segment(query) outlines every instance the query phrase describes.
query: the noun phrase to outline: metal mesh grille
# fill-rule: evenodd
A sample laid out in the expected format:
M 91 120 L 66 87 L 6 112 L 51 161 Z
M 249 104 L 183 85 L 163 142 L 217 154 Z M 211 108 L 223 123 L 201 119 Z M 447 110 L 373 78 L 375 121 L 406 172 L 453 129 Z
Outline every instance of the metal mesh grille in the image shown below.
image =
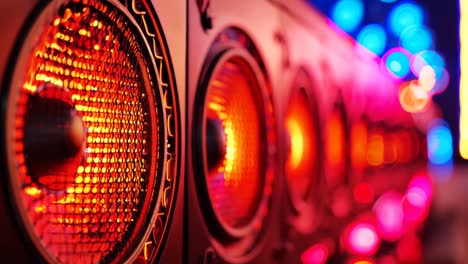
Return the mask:
M 205 102 L 206 108 L 206 118 L 217 122 L 221 125 L 225 144 L 224 157 L 217 167 L 211 169 L 206 176 L 209 196 L 215 212 L 220 220 L 232 227 L 241 227 L 249 223 L 254 217 L 259 205 L 263 189 L 265 175 L 262 169 L 265 165 L 261 155 L 266 155 L 262 151 L 264 139 L 261 131 L 262 123 L 261 108 L 256 97 L 256 93 L 260 88 L 248 65 L 237 57 L 224 63 L 214 74 L 208 88 Z
M 35 233 L 49 253 L 63 263 L 96 263 L 109 262 L 128 248 L 135 234 L 139 232 L 137 224 L 146 217 L 148 200 L 153 199 L 155 158 L 157 149 L 153 146 L 158 140 L 155 132 L 158 128 L 154 98 L 150 86 L 153 86 L 149 65 L 142 52 L 143 48 L 129 26 L 129 21 L 118 9 L 107 3 L 82 0 L 63 5 L 45 28 L 33 29 L 43 31 L 31 55 L 26 76 L 17 104 L 15 135 L 15 151 L 24 205 Z

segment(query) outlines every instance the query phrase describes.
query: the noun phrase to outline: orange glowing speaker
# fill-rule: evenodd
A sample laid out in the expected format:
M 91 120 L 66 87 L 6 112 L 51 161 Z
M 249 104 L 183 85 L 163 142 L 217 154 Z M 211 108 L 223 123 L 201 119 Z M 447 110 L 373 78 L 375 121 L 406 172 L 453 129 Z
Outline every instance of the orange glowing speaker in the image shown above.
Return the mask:
M 182 233 L 182 224 L 171 223 L 174 212 L 182 213 L 182 205 L 176 211 L 181 167 L 181 118 L 174 69 L 167 44 L 158 15 L 152 4 L 144 0 L 120 1 L 82 0 L 59 0 L 34 4 L 29 1 L 3 2 L 4 16 L 13 21 L 1 50 L 2 65 L 1 110 L 1 179 L 0 209 L 2 213 L 1 232 L 7 234 L 1 241 L 0 257 L 17 262 L 78 263 L 119 263 L 128 262 L 151 263 L 161 258 L 171 229 L 180 229 L 172 239 L 178 240 L 177 233 Z M 18 36 L 16 42 L 12 41 L 14 35 Z M 8 16 L 8 11 L 17 16 Z
M 278 235 L 277 228 L 279 205 L 276 201 L 279 194 L 276 180 L 278 175 L 276 114 L 273 101 L 275 88 L 274 70 L 279 61 L 278 45 L 274 41 L 273 26 L 276 22 L 273 15 L 276 11 L 271 4 L 263 1 L 252 1 L 248 6 L 240 4 L 236 1 L 227 0 L 223 1 L 211 1 L 209 5 L 204 5 L 202 1 L 189 1 L 189 50 L 198 52 L 188 52 L 188 127 L 189 135 L 188 139 L 187 196 L 186 208 L 187 224 L 186 256 L 189 263 L 199 261 L 203 263 L 264 263 L 272 261 L 273 248 Z M 266 20 L 258 21 L 256 17 L 257 10 L 266 10 Z M 209 20 L 210 16 L 217 19 Z
M 291 245 L 289 250 L 294 253 L 286 259 L 293 262 L 300 262 L 301 253 L 313 244 L 328 240 L 327 234 L 321 228 L 322 224 L 326 219 L 324 214 L 326 203 L 323 198 L 326 194 L 326 187 L 324 179 L 324 153 L 322 135 L 322 128 L 318 103 L 316 94 L 321 85 L 315 76 L 317 71 L 306 73 L 311 69 L 305 69 L 304 65 L 299 64 L 291 69 L 291 78 L 284 78 L 289 82 L 285 83 L 290 95 L 285 108 L 284 125 L 286 141 L 289 149 L 284 160 L 284 176 L 287 188 L 286 210 L 284 215 L 285 227 L 284 239 Z
M 300 69 L 292 79 L 290 91 L 290 96 L 286 110 L 284 124 L 289 149 L 285 164 L 285 175 L 291 212 L 287 220 L 297 232 L 296 236 L 309 235 L 315 231 L 322 220 L 324 203 L 322 200 L 324 184 L 322 171 L 323 167 L 322 132 L 321 132 L 319 108 L 315 96 L 317 83 L 312 80 L 304 69 Z
M 349 136 L 346 115 L 345 109 L 342 102 L 338 102 L 329 115 L 325 124 L 326 137 L 325 142 L 325 160 L 327 172 L 325 178 L 327 186 L 332 187 L 348 184 L 348 179 L 347 175 L 349 170 Z
M 279 10 L 281 24 L 276 37 L 282 48 L 281 75 L 281 90 L 277 101 L 279 123 L 283 124 L 281 135 L 285 137 L 283 143 L 291 148 L 280 148 L 283 171 L 282 181 L 287 188 L 283 199 L 284 209 L 282 216 L 281 233 L 284 263 L 345 263 L 347 253 L 341 246 L 340 238 L 349 224 L 354 222 L 362 214 L 373 214 L 372 207 L 381 194 L 391 189 L 402 190 L 401 186 L 406 184 L 410 176 L 407 171 L 413 162 L 397 163 L 398 159 L 409 160 L 407 153 L 403 153 L 399 140 L 407 140 L 410 134 L 393 128 L 414 127 L 414 122 L 398 103 L 398 83 L 381 72 L 373 57 L 355 51 L 362 48 L 350 38 L 340 36 L 340 32 L 329 26 L 327 19 L 304 1 L 296 0 L 271 0 Z M 374 125 L 384 123 L 390 128 L 381 134 L 374 132 Z M 407 143 L 411 149 L 420 143 Z M 397 168 L 399 176 L 392 176 Z M 302 77 L 298 78 L 298 72 L 303 72 Z
M 306 205 L 311 193 L 316 193 L 320 188 L 320 168 L 321 164 L 320 159 L 322 155 L 320 150 L 321 134 L 319 124 L 319 116 L 316 103 L 313 99 L 308 96 L 309 87 L 311 82 L 305 74 L 302 72 L 298 74 L 297 80 L 293 87 L 285 118 L 285 124 L 289 141 L 289 150 L 286 165 L 286 176 L 290 199 L 295 206 L 298 214 L 307 213 L 301 207 Z

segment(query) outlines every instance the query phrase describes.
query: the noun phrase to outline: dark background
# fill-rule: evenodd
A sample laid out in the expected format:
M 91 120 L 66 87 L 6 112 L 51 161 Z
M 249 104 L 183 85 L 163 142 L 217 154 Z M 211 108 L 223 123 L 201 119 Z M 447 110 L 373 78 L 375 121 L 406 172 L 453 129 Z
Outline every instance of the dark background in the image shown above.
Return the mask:
M 446 67 L 450 75 L 450 83 L 448 88 L 442 93 L 434 96 L 434 100 L 440 105 L 445 118 L 448 122 L 452 131 L 454 142 L 454 158 L 459 159 L 458 145 L 459 133 L 459 57 L 459 20 L 458 1 L 453 0 L 447 1 L 425 0 L 427 1 L 419 0 L 418 2 L 426 9 L 428 16 L 427 24 L 434 30 L 435 34 L 436 48 L 444 56 L 446 63 Z

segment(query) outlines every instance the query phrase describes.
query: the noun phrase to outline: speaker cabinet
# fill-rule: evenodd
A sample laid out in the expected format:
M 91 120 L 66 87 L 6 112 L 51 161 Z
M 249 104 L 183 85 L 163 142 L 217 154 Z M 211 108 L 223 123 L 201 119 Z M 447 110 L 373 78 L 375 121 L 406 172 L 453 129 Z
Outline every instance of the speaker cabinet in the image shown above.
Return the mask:
M 397 210 L 408 212 L 409 234 L 417 232 L 426 217 L 432 189 L 427 177 L 421 176 L 420 167 L 425 162 L 424 133 L 417 129 L 423 126 L 401 108 L 398 99 L 398 82 L 381 73 L 375 58 L 360 52 L 362 48 L 340 32 L 331 28 L 327 20 L 303 0 L 254 0 L 246 2 L 231 0 L 152 1 L 148 0 L 5 0 L 0 3 L 3 37 L 0 43 L 0 137 L 0 260 L 9 263 L 330 263 L 342 263 L 351 258 L 379 254 L 397 244 L 404 235 L 386 232 L 378 225 L 380 205 L 396 201 Z M 351 238 L 357 233 L 372 234 L 371 243 L 355 247 Z M 425 198 L 423 208 L 411 202 L 410 198 Z

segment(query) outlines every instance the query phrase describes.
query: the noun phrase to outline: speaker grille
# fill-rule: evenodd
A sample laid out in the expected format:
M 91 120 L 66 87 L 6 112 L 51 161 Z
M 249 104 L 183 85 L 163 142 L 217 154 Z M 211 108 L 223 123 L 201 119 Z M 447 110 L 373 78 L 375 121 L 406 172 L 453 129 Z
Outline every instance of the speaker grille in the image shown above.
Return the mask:
M 7 115 L 7 120 L 15 120 L 7 125 L 7 135 L 12 135 L 13 140 L 7 136 L 7 152 L 9 161 L 13 192 L 19 192 L 16 197 L 22 221 L 39 250 L 46 259 L 54 259 L 63 263 L 106 263 L 127 259 L 149 233 L 149 228 L 159 201 L 165 153 L 165 116 L 162 110 L 162 96 L 150 51 L 136 25 L 118 4 L 96 0 L 84 1 L 64 1 L 59 5 L 49 5 L 31 28 L 32 50 L 19 59 L 26 69 L 16 68 L 22 87 L 12 86 Z

